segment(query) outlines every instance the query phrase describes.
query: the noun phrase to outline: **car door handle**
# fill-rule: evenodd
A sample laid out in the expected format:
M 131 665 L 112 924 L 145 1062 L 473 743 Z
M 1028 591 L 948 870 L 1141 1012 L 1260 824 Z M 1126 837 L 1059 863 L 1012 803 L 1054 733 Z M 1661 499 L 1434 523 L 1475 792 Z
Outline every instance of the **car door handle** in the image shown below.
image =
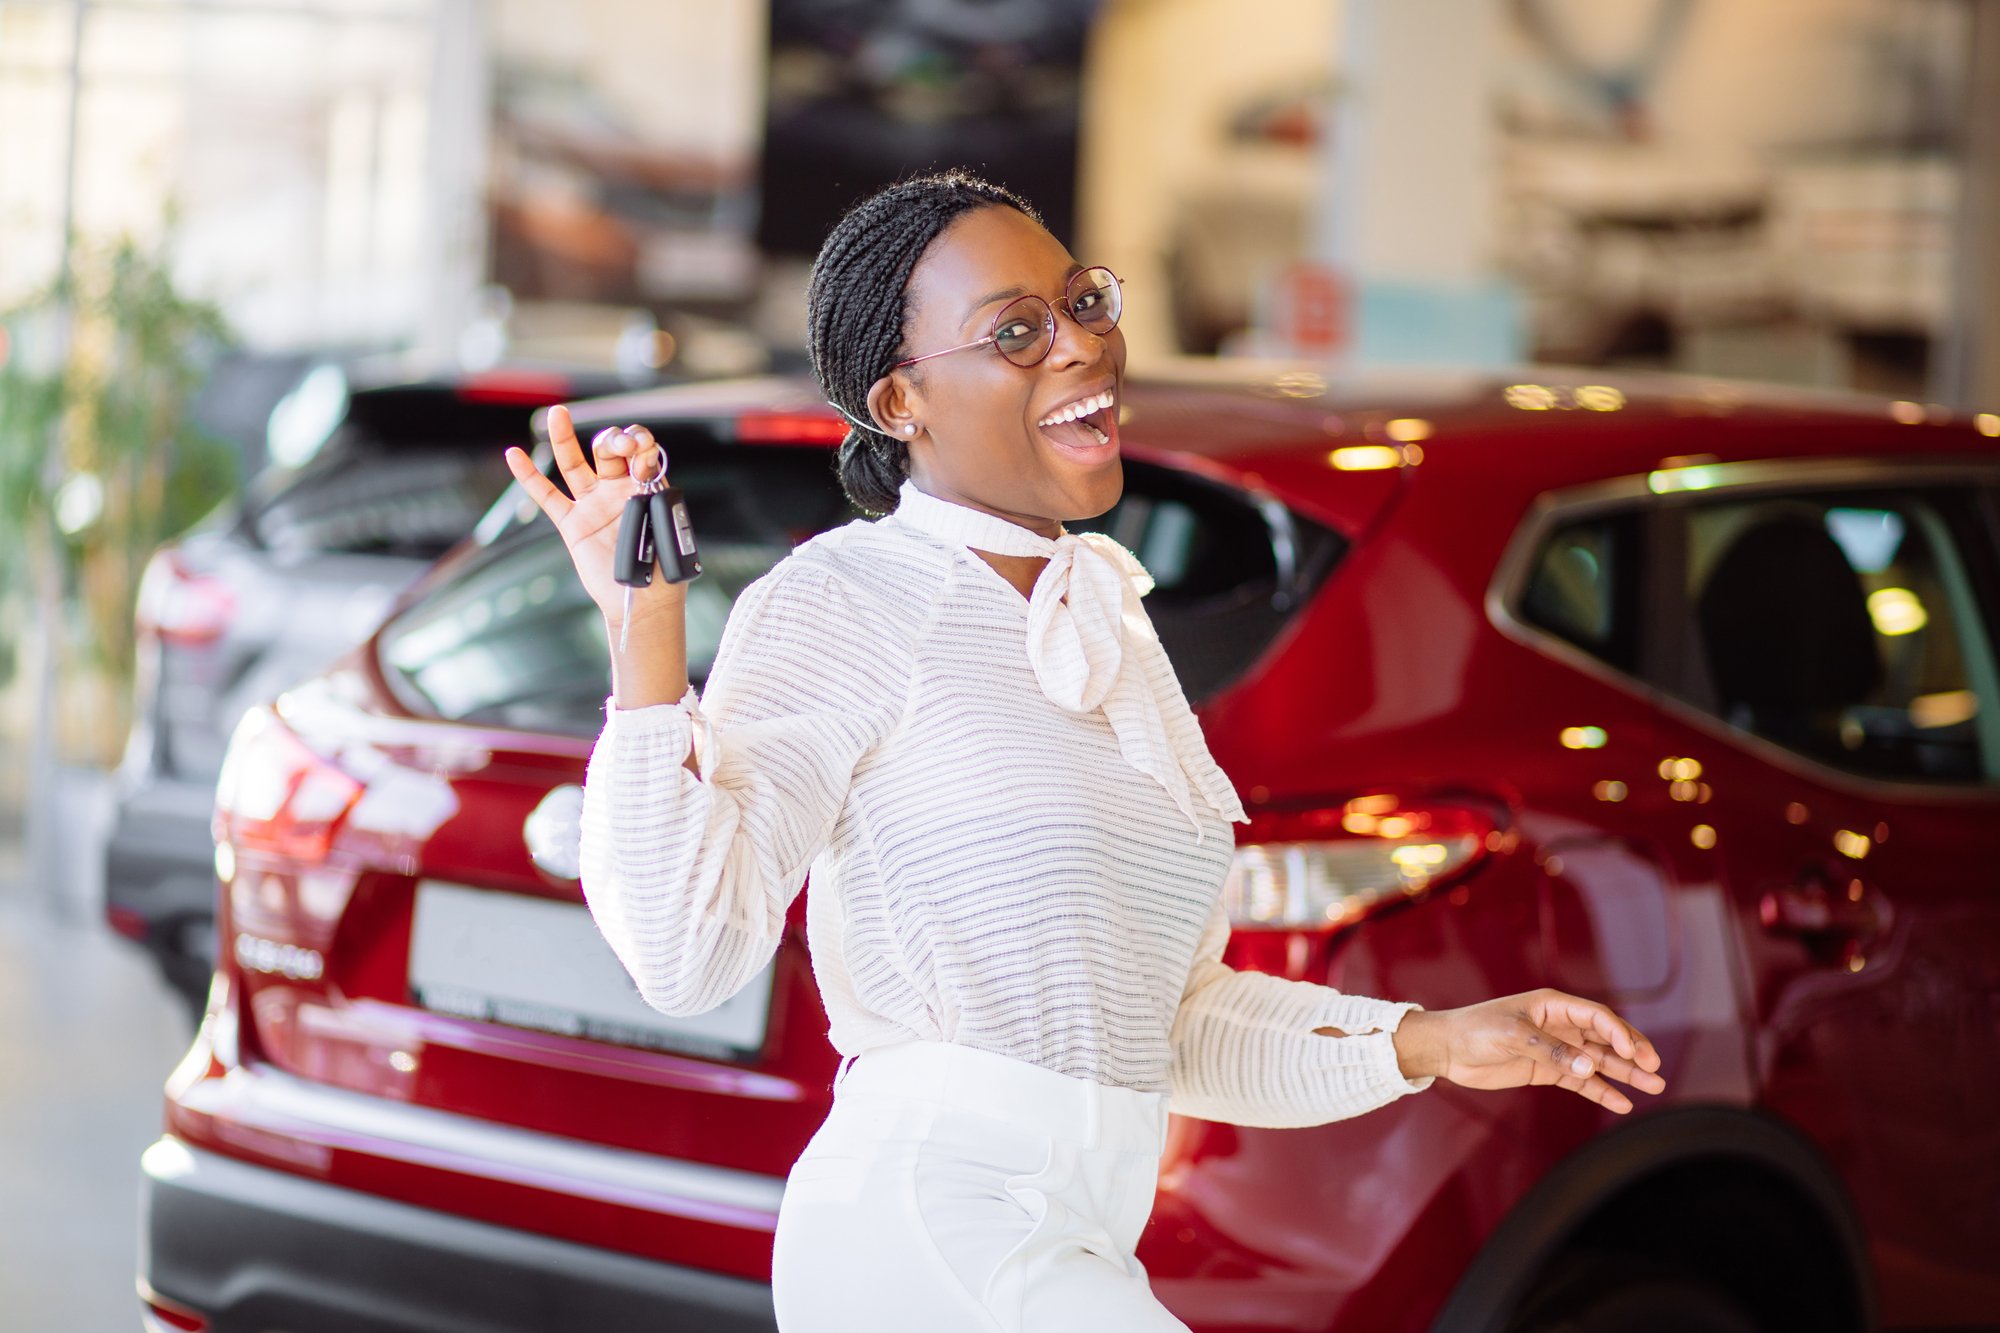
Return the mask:
M 1886 930 L 1891 919 L 1887 897 L 1856 876 L 1837 884 L 1824 871 L 1809 868 L 1794 885 L 1768 890 L 1758 899 L 1759 922 L 1768 933 L 1818 938 L 1870 939 Z

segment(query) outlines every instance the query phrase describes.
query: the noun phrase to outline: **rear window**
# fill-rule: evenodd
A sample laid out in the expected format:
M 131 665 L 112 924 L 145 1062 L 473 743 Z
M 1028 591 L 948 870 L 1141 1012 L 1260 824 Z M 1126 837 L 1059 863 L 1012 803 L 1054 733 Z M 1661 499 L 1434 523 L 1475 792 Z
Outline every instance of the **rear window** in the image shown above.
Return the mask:
M 585 737 L 598 733 L 609 688 L 609 654 L 601 618 L 578 581 L 555 529 L 538 512 L 526 523 L 515 505 L 483 551 L 408 608 L 382 635 L 382 662 L 412 707 L 447 719 Z M 1145 603 L 1186 692 L 1195 703 L 1237 678 L 1257 660 L 1338 559 L 1345 545 L 1337 534 L 1282 507 L 1171 469 L 1127 461 L 1125 495 L 1110 513 L 1073 529 L 1104 531 L 1134 551 L 1157 580 Z M 686 428 L 654 427 L 668 443 L 674 483 L 686 492 L 700 542 L 704 574 L 687 586 L 687 642 L 691 680 L 703 684 L 736 595 L 810 536 L 860 516 L 844 500 L 825 447 L 733 446 L 691 437 Z
M 432 560 L 464 538 L 512 480 L 502 453 L 509 443 L 532 448 L 531 404 L 464 401 L 452 390 L 431 385 L 356 392 L 344 422 L 304 466 L 264 473 L 251 488 L 244 519 L 259 544 L 281 555 L 376 554 Z

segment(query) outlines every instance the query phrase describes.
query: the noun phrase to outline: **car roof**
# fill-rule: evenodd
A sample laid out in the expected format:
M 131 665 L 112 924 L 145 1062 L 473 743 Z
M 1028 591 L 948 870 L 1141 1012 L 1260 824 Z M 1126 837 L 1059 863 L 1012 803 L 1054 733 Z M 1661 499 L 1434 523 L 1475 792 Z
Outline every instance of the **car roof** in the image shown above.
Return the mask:
M 1990 454 L 2000 445 L 2000 416 L 1953 412 L 1940 406 L 1867 394 L 1684 375 L 1541 365 L 1495 370 L 1346 371 L 1312 363 L 1176 357 L 1130 371 L 1124 390 L 1126 450 L 1309 503 L 1343 484 L 1335 451 L 1390 447 L 1425 474 L 1524 493 L 1638 473 L 1683 462 L 1720 463 L 1771 458 Z M 776 413 L 837 420 L 810 377 L 766 376 L 634 391 L 572 404 L 572 417 L 581 439 L 609 424 Z

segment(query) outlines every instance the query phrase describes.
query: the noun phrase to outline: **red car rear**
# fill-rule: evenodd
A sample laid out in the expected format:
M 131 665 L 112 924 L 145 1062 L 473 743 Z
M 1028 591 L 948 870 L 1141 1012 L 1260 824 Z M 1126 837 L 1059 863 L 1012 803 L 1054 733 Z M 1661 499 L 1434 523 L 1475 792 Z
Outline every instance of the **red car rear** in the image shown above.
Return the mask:
M 1623 1118 L 1549 1089 L 1473 1093 L 1446 1083 L 1367 1116 L 1306 1130 L 1257 1130 L 1176 1117 L 1141 1255 L 1161 1299 L 1198 1331 L 1944 1329 L 2000 1319 L 2000 901 L 1980 843 L 2000 799 L 2000 473 L 1991 460 L 2000 419 L 1909 421 L 1910 408 L 1677 382 L 1448 380 L 1340 386 L 1301 372 L 1235 382 L 1130 384 L 1126 498 L 1102 521 L 1157 577 L 1148 610 L 1255 822 L 1238 834 L 1230 963 L 1441 1009 L 1548 984 L 1608 1001 L 1657 1043 L 1671 1093 Z M 770 1328 L 770 1236 L 786 1171 L 828 1109 L 835 1061 L 805 952 L 802 896 L 771 968 L 718 1011 L 683 1020 L 646 1009 L 589 921 L 574 876 L 579 783 L 608 689 L 602 626 L 551 528 L 523 498 L 423 579 L 365 650 L 245 720 L 217 793 L 222 956 L 201 1034 L 169 1085 L 166 1135 L 149 1150 L 141 1290 L 156 1327 L 229 1330 Z M 700 677 L 735 594 L 807 535 L 851 518 L 829 467 L 840 426 L 804 383 L 764 381 L 600 399 L 575 410 L 578 432 L 639 420 L 661 437 L 698 523 L 706 572 L 688 594 L 691 668 Z

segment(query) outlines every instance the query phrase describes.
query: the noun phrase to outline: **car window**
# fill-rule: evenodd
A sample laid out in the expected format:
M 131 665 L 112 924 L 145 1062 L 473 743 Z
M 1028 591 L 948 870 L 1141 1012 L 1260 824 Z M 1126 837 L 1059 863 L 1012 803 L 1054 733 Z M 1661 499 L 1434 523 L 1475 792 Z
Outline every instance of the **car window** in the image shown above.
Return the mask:
M 1128 460 L 1120 503 L 1098 519 L 1067 525 L 1074 531 L 1102 531 L 1132 551 L 1156 581 L 1145 605 L 1188 699 L 1197 703 L 1237 680 L 1256 662 L 1347 549 L 1342 536 L 1273 502 L 1261 503 L 1241 492 L 1180 471 Z
M 471 532 L 483 514 L 512 481 L 503 456 L 506 445 L 531 443 L 531 405 L 464 400 L 445 387 L 412 386 L 354 393 L 345 419 L 312 458 L 295 468 L 274 467 L 254 480 L 246 495 L 246 523 L 259 544 L 281 555 L 373 554 L 433 560 Z
M 1590 516 L 1555 526 L 1536 555 L 1520 607 L 1520 617 L 1621 670 L 1637 672 L 1640 598 L 1640 514 L 1627 512 Z
M 272 496 L 255 510 L 252 520 L 258 541 L 266 548 L 286 557 L 321 553 L 389 555 L 433 560 L 471 532 L 481 515 L 510 482 L 500 442 L 488 450 L 494 457 L 463 453 L 338 460 L 312 470 L 312 475 Z
M 1869 776 L 1945 782 L 1990 782 L 2000 775 L 2000 690 L 1968 538 L 1977 528 L 1969 494 L 1907 488 L 1702 502 L 1669 511 L 1682 526 L 1682 578 L 1692 670 L 1668 685 L 1731 723 L 1826 764 Z
M 2000 778 L 2000 679 L 1987 629 L 1983 530 L 1973 494 L 1909 488 L 1704 499 L 1643 511 L 1591 515 L 1554 526 L 1537 551 L 1518 607 L 1521 619 L 1744 730 L 1823 763 L 1862 775 L 1923 781 L 1988 784 Z M 1642 656 L 1641 626 L 1650 608 L 1662 643 Z M 1661 552 L 1655 574 L 1640 569 L 1648 549 Z
M 418 598 L 382 634 L 381 657 L 390 677 L 415 708 L 450 719 L 577 735 L 594 735 L 602 725 L 610 662 L 600 616 L 581 588 L 558 537 L 546 520 L 529 522 L 505 499 L 484 550 L 470 554 L 454 575 Z M 1119 506 L 1078 530 L 1103 530 L 1133 549 L 1157 579 L 1146 606 L 1190 699 L 1197 701 L 1239 675 L 1257 659 L 1339 557 L 1344 542 L 1330 529 L 1222 486 L 1156 466 L 1132 462 Z M 858 516 L 842 496 L 825 448 L 706 444 L 682 427 L 670 446 L 673 482 L 687 494 L 705 573 L 687 586 L 689 675 L 698 688 L 704 682 L 735 597 L 801 541 Z
M 610 665 L 602 618 L 583 589 L 554 526 L 544 521 L 510 529 L 464 569 L 399 616 L 383 633 L 380 657 L 395 679 L 426 711 L 448 719 L 564 734 L 594 735 L 603 725 Z M 675 449 L 672 480 L 687 495 L 704 571 L 686 586 L 687 649 L 690 679 L 698 688 L 704 683 L 734 599 L 802 540 L 858 516 L 842 497 L 825 449 L 743 448 Z

